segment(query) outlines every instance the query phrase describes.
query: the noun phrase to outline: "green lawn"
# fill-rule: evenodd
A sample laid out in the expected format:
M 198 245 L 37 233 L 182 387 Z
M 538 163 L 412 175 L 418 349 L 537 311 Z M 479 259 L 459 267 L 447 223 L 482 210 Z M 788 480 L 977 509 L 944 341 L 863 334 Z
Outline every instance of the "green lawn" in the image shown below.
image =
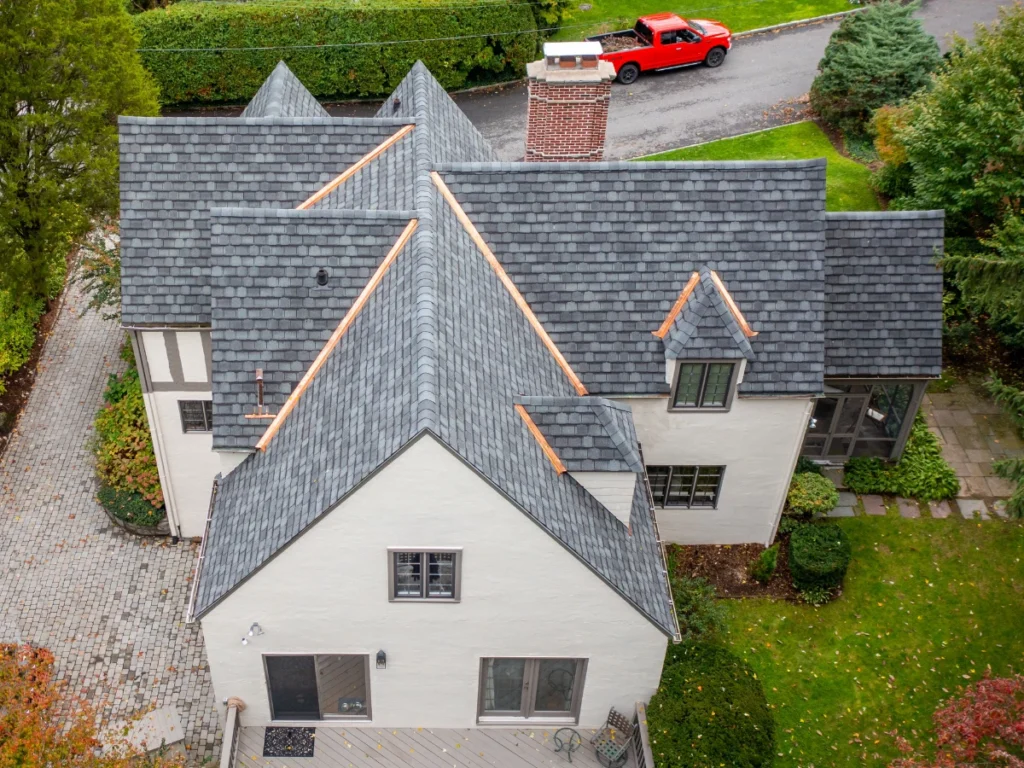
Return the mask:
M 729 160 L 772 160 L 826 158 L 828 164 L 826 182 L 826 208 L 831 211 L 868 211 L 879 210 L 878 200 L 869 185 L 870 171 L 867 167 L 838 153 L 822 130 L 814 122 L 803 122 L 760 132 L 671 151 L 643 158 L 643 160 L 677 160 L 700 161 Z
M 883 766 L 898 755 L 890 732 L 895 729 L 908 738 L 931 732 L 931 716 L 940 700 L 990 669 L 995 676 L 1024 671 L 1024 524 L 997 522 L 972 523 L 962 520 L 904 519 L 860 517 L 840 521 L 851 539 L 854 554 L 841 599 L 821 608 L 764 600 L 729 601 L 728 642 L 750 663 L 762 681 L 776 716 L 777 767 Z
M 565 21 L 566 28 L 559 31 L 553 39 L 560 40 L 577 40 L 588 35 L 623 28 L 631 28 L 638 16 L 665 11 L 674 12 L 684 17 L 705 18 L 721 21 L 734 32 L 738 32 L 848 10 L 852 7 L 848 0 L 690 0 L 673 4 L 652 0 L 581 0 L 580 4 L 589 3 L 593 6 L 589 11 L 573 10 L 572 16 Z

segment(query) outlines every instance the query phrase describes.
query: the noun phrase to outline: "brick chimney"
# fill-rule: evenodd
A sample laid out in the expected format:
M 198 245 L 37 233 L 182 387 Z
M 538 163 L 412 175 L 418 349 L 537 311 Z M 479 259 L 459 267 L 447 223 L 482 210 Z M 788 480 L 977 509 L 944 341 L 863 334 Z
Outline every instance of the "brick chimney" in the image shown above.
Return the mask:
M 570 162 L 601 161 L 604 151 L 611 83 L 615 76 L 614 65 L 599 59 L 602 49 L 600 42 L 544 43 L 544 59 L 527 64 L 529 97 L 525 161 Z

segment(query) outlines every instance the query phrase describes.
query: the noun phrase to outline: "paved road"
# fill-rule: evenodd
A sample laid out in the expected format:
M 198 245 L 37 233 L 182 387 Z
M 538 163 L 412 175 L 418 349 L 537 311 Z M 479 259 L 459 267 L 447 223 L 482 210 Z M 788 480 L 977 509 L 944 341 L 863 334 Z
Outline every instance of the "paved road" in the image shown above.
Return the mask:
M 183 624 L 197 545 L 187 541 L 174 545 L 165 539 L 147 540 L 128 535 L 113 525 L 96 502 L 93 463 L 88 447 L 93 416 L 102 404 L 102 393 L 108 374 L 123 367 L 117 355 L 124 336 L 115 322 L 104 320 L 93 312 L 81 315 L 87 303 L 78 286 L 73 285 L 40 362 L 38 377 L 12 440 L 0 463 L 0 642 L 22 641 L 49 648 L 56 657 L 58 677 L 68 682 L 70 696 L 87 698 L 107 723 L 149 707 L 174 706 L 179 710 L 192 763 L 216 756 L 222 732 L 198 624 Z
M 621 159 L 697 143 L 767 127 L 782 121 L 780 115 L 765 115 L 772 106 L 805 95 L 813 80 L 817 64 L 838 22 L 828 22 L 737 41 L 725 64 L 715 71 L 700 67 L 642 76 L 633 86 L 613 86 L 607 143 L 607 158 Z M 456 100 L 503 158 L 509 160 L 521 159 L 525 152 L 526 86 L 516 86 L 494 94 L 465 94 Z M 997 7 L 1008 4 L 1008 0 L 927 0 L 919 13 L 927 30 L 940 39 L 945 50 L 947 36 L 953 32 L 970 38 L 975 22 L 989 23 L 997 18 Z

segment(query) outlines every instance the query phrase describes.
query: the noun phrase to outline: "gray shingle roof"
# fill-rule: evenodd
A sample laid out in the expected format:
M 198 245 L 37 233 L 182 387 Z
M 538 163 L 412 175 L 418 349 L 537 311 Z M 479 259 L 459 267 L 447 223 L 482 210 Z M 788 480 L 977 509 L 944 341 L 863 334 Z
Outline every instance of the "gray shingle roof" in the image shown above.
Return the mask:
M 210 324 L 209 210 L 219 206 L 293 208 L 409 121 L 345 118 L 128 118 L 119 118 L 121 193 L 122 321 L 126 326 Z
M 568 471 L 644 472 L 644 468 L 640 455 L 631 411 L 628 407 L 607 399 L 598 397 L 555 398 L 551 397 L 518 397 L 517 402 L 521 403 Z
M 255 369 L 262 368 L 264 375 L 264 403 L 275 414 L 307 370 L 414 213 L 313 209 L 304 212 L 288 209 L 214 209 L 211 213 L 212 354 L 214 411 L 213 440 L 214 449 L 250 450 L 270 422 L 244 418 L 254 412 L 257 403 Z M 321 267 L 328 272 L 328 285 L 319 287 L 315 276 Z
M 593 394 L 666 393 L 664 344 L 654 336 L 692 273 L 704 266 L 716 270 L 758 336 L 750 340 L 755 359 L 749 364 L 739 393 L 748 395 L 815 394 L 823 389 L 824 259 L 824 160 L 792 162 L 722 163 L 461 164 L 441 167 L 444 178 L 569 362 Z
M 740 327 L 712 278 L 711 270 L 703 266 L 699 272 L 700 279 L 676 318 L 664 339 L 666 355 L 668 359 L 696 359 L 719 358 L 732 359 L 744 357 L 753 362 L 754 353 L 749 340 Z
M 825 340 L 826 375 L 838 377 L 910 376 L 939 377 L 942 369 L 942 272 L 935 262 L 943 250 L 944 214 L 941 210 L 897 213 L 830 213 L 825 216 L 828 257 L 825 264 L 826 307 Z
M 328 113 L 290 70 L 284 61 L 280 61 L 240 115 L 244 118 L 277 117 L 330 117 Z

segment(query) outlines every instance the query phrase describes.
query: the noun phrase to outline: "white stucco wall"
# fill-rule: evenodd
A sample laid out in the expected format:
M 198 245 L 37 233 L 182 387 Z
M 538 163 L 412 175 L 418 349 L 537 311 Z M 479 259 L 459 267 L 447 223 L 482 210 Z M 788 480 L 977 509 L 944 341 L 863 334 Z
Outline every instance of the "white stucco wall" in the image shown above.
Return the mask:
M 618 401 L 632 408 L 636 430 L 647 465 L 720 465 L 726 468 L 717 509 L 657 509 L 657 516 L 661 536 L 666 543 L 701 544 L 769 543 L 773 535 L 814 402 L 809 398 L 734 398 L 729 412 L 669 412 L 667 397 L 622 399 Z
M 184 537 L 201 537 L 204 532 L 213 480 L 218 473 L 227 474 L 249 454 L 242 452 L 218 452 L 212 450 L 212 433 L 186 433 L 182 431 L 178 400 L 211 400 L 211 392 L 151 392 L 144 395 L 151 427 L 154 431 L 154 449 L 157 454 L 160 476 L 168 511 L 178 527 L 177 535 Z
M 201 619 L 217 702 L 237 695 L 248 705 L 241 717 L 244 725 L 267 724 L 270 717 L 262 654 L 285 653 L 375 654 L 382 648 L 387 654 L 387 670 L 370 669 L 373 724 L 387 727 L 467 727 L 476 724 L 480 659 L 484 657 L 559 657 L 588 659 L 580 722 L 587 726 L 603 723 L 611 705 L 630 711 L 636 700 L 647 700 L 656 689 L 668 638 L 591 571 L 432 438 L 424 436 Z M 458 603 L 388 602 L 388 547 L 430 548 L 462 546 L 461 599 Z M 266 631 L 244 646 L 239 642 L 254 620 Z
M 635 488 L 638 474 L 631 472 L 583 471 L 570 472 L 572 477 L 622 522 L 624 526 L 629 526 Z

